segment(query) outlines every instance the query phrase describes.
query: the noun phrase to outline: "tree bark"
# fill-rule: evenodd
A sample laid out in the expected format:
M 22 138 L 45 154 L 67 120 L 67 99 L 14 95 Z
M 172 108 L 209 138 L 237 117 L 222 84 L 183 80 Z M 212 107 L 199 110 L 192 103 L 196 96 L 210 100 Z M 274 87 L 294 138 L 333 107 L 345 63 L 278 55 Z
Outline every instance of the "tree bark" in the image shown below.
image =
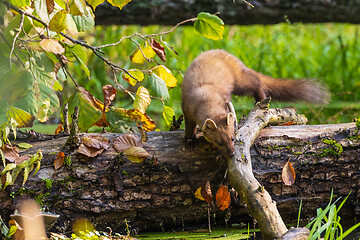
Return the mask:
M 44 156 L 40 170 L 26 182 L 24 188 L 21 188 L 21 175 L 14 185 L 0 192 L 0 215 L 7 220 L 22 199 L 31 197 L 42 203 L 43 209 L 61 215 L 52 231 L 68 232 L 74 219 L 84 217 L 90 219 L 98 230 L 105 230 L 109 226 L 114 231 L 125 231 L 125 218 L 133 230 L 137 229 L 142 230 L 183 229 L 207 224 L 207 203 L 195 198 L 194 193 L 202 184 L 205 179 L 209 179 L 214 196 L 220 184 L 227 184 L 228 180 L 224 177 L 227 167 L 226 161 L 204 140 L 200 139 L 194 151 L 183 150 L 183 131 L 175 132 L 152 132 L 148 134 L 149 139 L 144 145 L 145 149 L 158 160 L 148 160 L 141 164 L 125 161 L 111 148 L 94 158 L 89 158 L 72 151 L 62 149 L 67 137 L 60 137 L 50 140 L 32 142 L 33 147 L 21 154 L 32 154 L 41 148 Z M 353 191 L 341 212 L 342 217 L 353 221 L 359 214 L 360 206 L 360 172 L 358 128 L 354 122 L 346 124 L 307 126 L 277 126 L 263 129 L 250 151 L 254 174 L 256 178 L 276 203 L 281 216 L 285 223 L 292 224 L 296 223 L 299 204 L 302 199 L 301 225 L 306 224 L 316 213 L 316 208 L 328 203 L 331 188 L 336 196 L 344 196 Z M 212 212 L 216 212 L 216 222 L 220 223 L 231 214 L 230 222 L 237 223 L 247 220 L 251 221 L 245 199 L 233 196 L 230 209 L 223 212 L 212 206 Z M 281 169 L 289 159 L 296 171 L 296 180 L 294 186 L 285 186 L 281 179 Z M 53 162 L 58 151 L 62 151 L 71 158 L 72 164 L 54 171 Z M 120 134 L 101 134 L 111 140 Z M 46 178 L 52 181 L 51 187 L 46 188 Z M 335 139 L 337 144 L 323 139 Z M 341 153 L 339 146 L 343 149 Z
M 132 24 L 149 25 L 153 24 L 164 25 L 173 25 L 186 19 L 193 18 L 200 12 L 204 12 L 215 13 L 220 12 L 220 16 L 227 25 L 266 24 L 273 24 L 287 21 L 309 23 L 334 22 L 339 22 L 360 23 L 360 17 L 359 13 L 360 7 L 357 0 L 344 1 L 340 0 L 329 1 L 319 0 L 314 1 L 302 0 L 293 1 L 291 0 L 273 1 L 261 0 L 249 0 L 253 7 L 241 0 L 236 1 L 226 0 L 219 1 L 211 0 L 179 0 L 181 1 L 167 0 L 137 1 L 134 0 L 126 5 L 121 11 L 119 9 L 108 4 L 103 4 L 97 7 L 95 14 L 96 16 L 96 24 L 102 25 L 123 24 Z

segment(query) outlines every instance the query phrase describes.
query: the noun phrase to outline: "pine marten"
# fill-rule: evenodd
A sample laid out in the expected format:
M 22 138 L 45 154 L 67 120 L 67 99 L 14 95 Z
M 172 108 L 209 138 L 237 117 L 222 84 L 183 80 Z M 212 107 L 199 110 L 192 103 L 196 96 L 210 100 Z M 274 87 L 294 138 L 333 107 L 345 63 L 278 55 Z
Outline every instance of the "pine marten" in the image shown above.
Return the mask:
M 223 50 L 210 50 L 201 54 L 193 61 L 185 75 L 182 85 L 182 108 L 185 119 L 185 144 L 192 146 L 191 142 L 195 140 L 196 126 L 201 127 L 204 137 L 213 144 L 225 154 L 229 156 L 234 155 L 234 124 L 236 120 L 233 114 L 229 111 L 228 104 L 231 100 L 231 94 L 242 95 L 250 95 L 254 97 L 257 102 L 269 97 L 275 100 L 284 101 L 303 101 L 317 103 L 327 103 L 329 99 L 329 94 L 326 87 L 313 80 L 297 80 L 279 79 L 264 75 L 246 67 L 238 58 Z

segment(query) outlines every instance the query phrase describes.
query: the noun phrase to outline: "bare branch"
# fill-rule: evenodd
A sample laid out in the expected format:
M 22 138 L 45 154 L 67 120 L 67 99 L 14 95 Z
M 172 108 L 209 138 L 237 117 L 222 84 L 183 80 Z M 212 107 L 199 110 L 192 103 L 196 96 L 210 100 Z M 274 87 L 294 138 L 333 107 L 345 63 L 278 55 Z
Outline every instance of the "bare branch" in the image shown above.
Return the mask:
M 25 15 L 21 14 L 21 18 L 19 26 L 19 29 L 17 31 L 13 40 L 11 50 L 9 56 L 9 66 L 11 70 L 12 64 L 11 58 L 15 48 L 15 45 L 20 33 L 23 26 L 24 20 L 24 16 Z

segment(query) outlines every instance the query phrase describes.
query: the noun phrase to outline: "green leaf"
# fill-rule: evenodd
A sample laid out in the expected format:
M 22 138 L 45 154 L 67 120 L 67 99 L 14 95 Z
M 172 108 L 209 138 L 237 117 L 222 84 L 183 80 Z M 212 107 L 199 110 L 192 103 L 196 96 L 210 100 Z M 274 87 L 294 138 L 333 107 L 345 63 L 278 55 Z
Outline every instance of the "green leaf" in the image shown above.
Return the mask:
M 73 95 L 69 98 L 68 102 L 69 104 L 69 113 L 72 114 L 76 105 L 77 106 L 79 107 L 79 118 L 78 116 L 79 123 L 78 121 L 79 128 L 85 131 L 88 129 L 101 119 L 102 113 L 102 107 L 95 99 L 90 93 L 83 88 L 82 87 L 78 87 L 78 91 Z
M 70 14 L 73 15 L 83 15 L 85 12 L 85 7 L 83 3 L 79 0 L 73 0 L 71 5 L 70 6 Z
M 90 72 L 86 65 L 87 59 L 87 55 L 85 51 L 82 46 L 78 45 L 68 45 L 67 44 L 66 49 L 71 55 L 75 57 L 75 58 L 81 65 L 83 69 L 88 77 L 90 76 Z
M 106 0 L 87 0 L 87 3 L 92 6 L 94 10 L 95 10 L 97 6 L 104 2 Z
M 180 59 L 178 55 L 178 54 L 168 42 L 162 40 L 161 42 L 164 44 L 162 45 L 166 47 L 165 48 L 170 54 L 172 56 L 179 60 Z
M 41 83 L 46 85 L 51 88 L 53 88 L 54 84 L 54 83 L 56 80 L 55 74 L 51 72 L 46 71 L 44 67 L 42 66 L 38 63 L 38 61 L 37 63 L 33 57 L 30 61 L 30 71 L 32 74 L 34 79 L 37 83 Z
M 14 70 L 12 70 L 7 73 L 0 78 L 0 101 L 5 101 L 11 105 L 12 104 L 27 94 L 29 90 L 32 90 L 34 82 L 33 78 L 29 72 L 25 70 L 18 70 L 14 74 Z
M 132 1 L 130 0 L 108 0 L 109 3 L 116 7 L 119 7 L 120 9 L 120 10 L 128 3 Z
M 66 9 L 67 6 L 66 5 L 65 1 L 63 0 L 54 0 L 61 8 Z
M 12 185 L 13 183 L 13 179 L 9 171 L 8 173 L 7 171 L 6 176 L 6 180 L 3 188 L 5 189 L 8 185 Z
M 24 168 L 23 177 L 23 181 L 22 185 L 23 187 L 28 178 L 29 174 L 29 166 Z
M 73 19 L 76 25 L 78 32 L 88 32 L 92 31 L 95 25 L 94 17 L 83 14 L 84 15 L 78 15 L 72 16 Z
M 0 4 L 0 18 L 3 18 L 7 11 L 7 9 L 6 5 L 2 4 Z
M 36 162 L 36 167 L 33 174 L 34 175 L 39 171 L 41 164 L 41 160 L 43 156 L 41 152 L 39 153 L 38 151 L 37 156 L 38 154 L 38 158 Z
M 12 105 L 13 106 L 23 110 L 29 113 L 30 115 L 35 116 L 37 113 L 38 109 L 38 105 L 37 100 L 35 96 L 35 92 L 33 91 L 28 91 L 28 92 L 25 96 L 21 98 Z
M 165 106 L 164 105 L 163 116 L 164 118 L 167 126 L 170 126 L 173 122 L 173 116 L 175 115 L 174 111 L 171 107 Z
M 30 2 L 32 1 L 29 0 L 6 0 L 8 1 L 17 7 L 21 8 L 23 7 L 30 6 Z
M 49 23 L 49 29 L 58 33 L 64 30 L 66 30 L 70 32 L 75 33 L 77 32 L 77 28 L 75 23 L 73 19 L 69 13 L 65 10 L 60 10 L 52 17 Z
M 150 89 L 154 94 L 154 95 L 159 97 L 165 100 L 165 101 L 169 99 L 169 94 L 167 86 L 165 81 L 155 74 L 154 73 L 150 73 L 152 74 L 149 76 Z
M 46 23 L 47 24 L 49 24 L 50 18 L 48 13 L 46 0 L 36 0 L 35 2 L 34 0 L 34 5 L 36 12 L 40 19 Z
M 3 174 L 16 168 L 17 164 L 15 163 L 11 163 L 7 164 L 1 173 L 2 174 Z
M 199 32 L 202 35 L 210 39 L 216 40 L 221 39 L 223 39 L 224 27 L 224 23 L 220 18 L 215 15 L 210 14 L 208 13 L 202 12 L 198 14 L 197 19 L 194 23 L 195 30 Z
M 54 113 L 54 112 L 59 106 L 60 105 L 59 100 L 56 94 L 53 90 L 53 89 L 44 84 L 39 84 L 39 87 L 40 93 L 38 97 L 38 108 L 40 108 L 44 101 L 49 100 L 50 102 L 50 107 L 48 110 L 47 115 L 49 116 Z
M 16 225 L 11 225 L 9 230 L 6 236 L 8 238 L 9 238 L 13 235 L 14 235 L 17 230 L 17 229 Z
M 32 116 L 27 112 L 19 108 L 18 108 L 11 106 L 8 112 L 7 113 L 8 120 L 13 119 L 15 120 L 17 124 L 16 127 L 20 128 L 25 127 L 32 127 L 33 123 L 35 118 Z
M 16 145 L 20 148 L 24 149 L 28 149 L 32 147 L 33 147 L 33 145 L 26 143 L 19 143 Z

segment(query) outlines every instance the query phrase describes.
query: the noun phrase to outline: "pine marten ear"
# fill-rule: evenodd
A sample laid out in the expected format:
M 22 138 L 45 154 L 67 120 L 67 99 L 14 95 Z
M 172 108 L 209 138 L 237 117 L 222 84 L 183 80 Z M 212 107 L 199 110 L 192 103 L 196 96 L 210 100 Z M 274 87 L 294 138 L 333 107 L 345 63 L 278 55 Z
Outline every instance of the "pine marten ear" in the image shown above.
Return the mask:
M 206 119 L 203 125 L 202 129 L 203 131 L 206 130 L 204 131 L 209 130 L 215 130 L 217 129 L 217 125 L 216 124 L 213 120 L 208 118 L 209 119 Z
M 235 115 L 234 117 L 233 113 L 229 112 L 231 113 L 228 113 L 227 118 L 227 125 L 230 126 L 234 126 L 234 124 L 236 120 L 235 119 Z

